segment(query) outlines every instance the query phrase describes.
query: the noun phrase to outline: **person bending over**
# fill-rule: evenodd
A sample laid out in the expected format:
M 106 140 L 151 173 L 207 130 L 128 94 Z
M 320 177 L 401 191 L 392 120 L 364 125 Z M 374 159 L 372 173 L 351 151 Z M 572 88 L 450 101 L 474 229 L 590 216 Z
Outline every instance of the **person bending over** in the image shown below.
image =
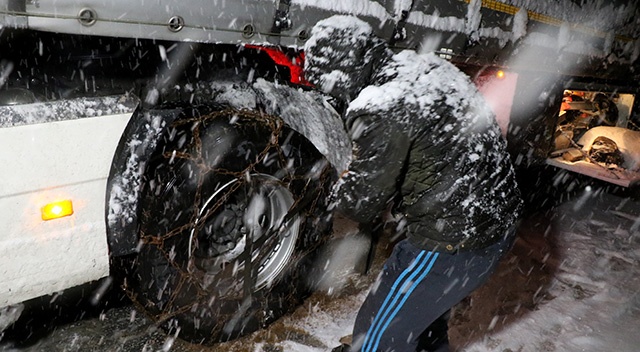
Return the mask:
M 511 163 L 493 113 L 468 77 L 450 63 L 432 54 L 420 54 L 408 50 L 394 54 L 381 39 L 377 38 L 367 23 L 351 16 L 335 16 L 318 22 L 305 46 L 305 76 L 317 88 L 347 104 L 344 121 L 353 143 L 353 160 L 334 188 L 336 209 L 359 223 L 370 223 L 387 208 L 392 200 L 401 199 L 393 208 L 402 216 L 401 229 L 407 238 L 397 243 L 379 278 L 358 312 L 353 332 L 353 346 L 340 346 L 336 351 L 385 351 L 448 350 L 447 319 L 449 310 L 488 279 L 502 257 L 511 247 L 522 202 Z

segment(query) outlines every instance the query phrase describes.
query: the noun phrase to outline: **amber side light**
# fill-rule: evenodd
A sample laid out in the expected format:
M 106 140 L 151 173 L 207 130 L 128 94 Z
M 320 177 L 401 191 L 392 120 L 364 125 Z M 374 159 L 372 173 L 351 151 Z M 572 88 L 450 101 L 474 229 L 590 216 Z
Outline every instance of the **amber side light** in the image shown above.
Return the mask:
M 53 202 L 46 205 L 41 208 L 41 212 L 42 220 L 50 220 L 57 219 L 62 217 L 69 216 L 73 214 L 73 206 L 71 200 L 63 200 L 61 201 Z

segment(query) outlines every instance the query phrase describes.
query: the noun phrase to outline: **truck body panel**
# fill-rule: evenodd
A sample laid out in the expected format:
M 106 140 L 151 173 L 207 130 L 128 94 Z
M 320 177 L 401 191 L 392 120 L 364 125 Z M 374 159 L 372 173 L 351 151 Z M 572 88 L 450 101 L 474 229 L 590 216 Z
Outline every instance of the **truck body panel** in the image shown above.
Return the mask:
M 109 274 L 109 255 L 106 243 L 106 226 L 104 218 L 106 184 L 114 152 L 125 126 L 132 113 L 123 113 L 45 123 L 28 124 L 0 129 L 0 139 L 2 143 L 0 150 L 0 162 L 3 166 L 0 173 L 3 184 L 0 194 L 0 222 L 2 226 L 2 240 L 0 244 L 0 269 L 2 280 L 0 287 L 0 306 L 10 305 L 104 277 Z M 46 221 L 42 220 L 41 209 L 47 204 L 62 200 L 72 200 L 74 214 L 62 218 Z
M 275 13 L 275 2 L 271 0 L 243 0 L 222 2 L 217 4 L 207 0 L 131 1 L 112 0 L 108 2 L 94 1 L 31 2 L 26 7 L 29 28 L 64 33 L 142 38 L 207 42 L 237 42 L 254 36 L 263 41 L 270 31 Z
M 591 23 L 584 25 L 570 21 L 580 18 L 581 13 L 555 13 L 558 4 L 537 5 L 548 13 L 527 10 L 511 4 L 519 1 L 448 0 L 444 1 L 362 0 L 348 2 L 309 0 L 248 0 L 211 3 L 203 0 L 173 1 L 128 1 L 122 0 L 77 2 L 68 0 L 54 2 L 2 0 L 0 4 L 0 22 L 6 26 L 18 27 L 25 23 L 28 28 L 45 31 L 89 35 L 230 44 L 251 43 L 298 47 L 303 45 L 311 27 L 319 20 L 335 14 L 348 14 L 355 15 L 369 22 L 380 37 L 388 40 L 397 47 L 431 51 L 446 50 L 451 57 L 481 64 L 497 64 L 520 69 L 552 70 L 577 75 L 623 76 L 636 61 L 640 47 L 638 40 L 607 27 L 616 25 L 605 21 L 597 22 L 590 17 Z M 603 12 L 601 17 L 614 19 L 616 8 Z M 575 4 L 567 2 L 567 11 L 577 11 Z M 527 50 L 537 50 L 536 55 L 528 55 Z

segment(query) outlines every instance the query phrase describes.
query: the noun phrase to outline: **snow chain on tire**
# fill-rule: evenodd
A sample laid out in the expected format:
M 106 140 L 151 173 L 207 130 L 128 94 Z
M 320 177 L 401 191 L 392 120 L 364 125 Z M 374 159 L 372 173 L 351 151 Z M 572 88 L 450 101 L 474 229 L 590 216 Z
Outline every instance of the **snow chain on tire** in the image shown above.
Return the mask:
M 191 135 L 183 145 L 175 140 L 181 136 L 170 136 L 166 145 L 179 147 L 159 149 L 147 169 L 148 179 L 141 200 L 140 252 L 133 265 L 133 273 L 125 284 L 125 290 L 133 303 L 160 325 L 169 322 L 174 329 L 179 325 L 180 336 L 194 342 L 209 343 L 231 339 L 264 326 L 284 313 L 275 311 L 280 307 L 289 311 L 291 302 L 300 302 L 301 284 L 305 282 L 304 272 L 299 270 L 307 264 L 307 256 L 315 251 L 326 238 L 329 231 L 326 202 L 334 171 L 326 161 L 310 166 L 294 167 L 290 158 L 290 140 L 295 133 L 287 128 L 279 118 L 259 112 L 227 108 L 217 111 L 201 111 L 193 107 L 192 115 L 178 119 L 167 130 L 168 135 L 182 130 Z M 292 209 L 301 204 L 302 232 L 313 234 L 296 239 L 295 250 L 282 274 L 268 287 L 255 287 L 258 265 L 268 262 L 274 252 L 253 250 L 280 246 L 276 242 L 283 239 L 276 229 L 267 230 L 274 236 L 264 234 L 257 239 L 247 235 L 247 243 L 242 253 L 216 273 L 204 272 L 197 267 L 192 253 L 184 254 L 199 246 L 197 235 L 208 222 L 209 217 L 219 213 L 229 199 L 242 190 L 254 187 L 255 175 L 264 173 L 267 158 L 270 164 L 280 165 L 281 170 L 274 182 L 294 190 Z M 218 125 L 268 131 L 269 136 L 260 136 L 267 144 L 237 169 L 227 167 L 227 163 L 211 165 L 211 159 L 202 137 L 207 128 Z M 171 192 L 180 193 L 179 185 L 170 184 L 191 166 L 195 168 L 190 176 L 184 179 L 186 183 L 196 178 L 197 182 L 192 195 L 193 206 L 169 210 L 173 201 Z M 224 177 L 230 186 L 221 190 L 212 204 L 204 204 L 207 194 L 206 180 L 212 177 Z M 169 214 L 176 219 L 186 216 L 185 221 L 174 221 Z M 198 209 L 209 207 L 204 215 Z M 154 212 L 159 207 L 163 217 Z M 314 148 L 317 158 L 324 160 Z M 156 206 L 147 209 L 144 204 Z M 174 166 L 181 163 L 189 166 Z M 281 276 L 289 277 L 280 281 Z

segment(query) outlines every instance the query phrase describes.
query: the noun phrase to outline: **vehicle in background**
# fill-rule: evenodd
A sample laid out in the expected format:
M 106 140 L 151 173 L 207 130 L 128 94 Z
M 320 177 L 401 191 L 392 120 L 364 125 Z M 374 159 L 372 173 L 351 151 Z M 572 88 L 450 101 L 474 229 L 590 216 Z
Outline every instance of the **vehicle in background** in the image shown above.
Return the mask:
M 303 79 L 301 49 L 315 22 L 336 14 L 351 14 L 366 20 L 395 50 L 410 49 L 438 54 L 471 75 L 495 110 L 525 188 L 545 180 L 531 179 L 529 170 L 546 167 L 558 152 L 554 145 L 564 90 L 618 94 L 632 116 L 637 109 L 638 35 L 627 21 L 637 9 L 632 2 L 539 1 L 527 10 L 518 0 L 492 1 L 365 0 L 341 3 L 318 0 L 160 1 L 156 4 L 126 1 L 63 1 L 0 0 L 0 180 L 0 229 L 0 317 L 13 319 L 20 302 L 109 276 L 121 278 L 126 292 L 139 308 L 187 340 L 208 343 L 234 338 L 270 323 L 297 305 L 313 285 L 315 251 L 329 238 L 331 221 L 327 205 L 329 188 L 337 173 L 349 165 L 350 145 L 336 109 Z

